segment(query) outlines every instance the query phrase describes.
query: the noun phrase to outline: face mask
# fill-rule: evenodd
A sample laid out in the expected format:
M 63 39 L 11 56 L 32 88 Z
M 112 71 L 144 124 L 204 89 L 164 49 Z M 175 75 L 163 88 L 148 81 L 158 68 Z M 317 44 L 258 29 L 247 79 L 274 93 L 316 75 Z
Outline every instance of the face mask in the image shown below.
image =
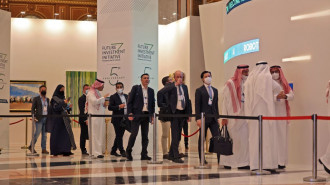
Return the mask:
M 245 81 L 248 77 L 249 76 L 243 75 L 242 76 L 242 80 Z
M 60 91 L 59 94 L 62 96 L 64 96 L 64 91 Z
M 212 80 L 212 78 L 210 77 L 208 77 L 204 79 L 204 82 L 209 85 L 211 84 Z
M 87 95 L 89 90 L 86 90 L 85 93 L 85 95 Z
M 41 95 L 45 96 L 46 95 L 46 91 L 41 91 Z
M 117 89 L 117 93 L 120 94 L 124 93 L 123 92 L 123 89 Z
M 279 78 L 279 73 L 273 73 L 272 76 L 273 81 L 274 80 L 278 80 Z

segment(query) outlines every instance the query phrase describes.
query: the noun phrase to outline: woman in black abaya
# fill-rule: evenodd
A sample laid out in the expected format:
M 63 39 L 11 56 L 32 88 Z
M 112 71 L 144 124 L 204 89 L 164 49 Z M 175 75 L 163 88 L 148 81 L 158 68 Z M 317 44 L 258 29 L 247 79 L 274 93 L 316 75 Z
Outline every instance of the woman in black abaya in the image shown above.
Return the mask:
M 76 150 L 76 147 L 71 126 L 71 121 L 69 117 L 59 117 L 55 116 L 57 117 L 51 117 L 51 130 L 50 145 L 50 149 L 51 155 L 57 156 L 58 155 L 68 156 L 73 154 L 70 149 Z M 58 85 L 54 93 L 50 103 L 51 107 L 50 115 L 60 115 L 64 116 L 68 114 L 66 110 L 67 104 L 67 100 L 65 99 L 64 92 L 65 87 L 62 85 Z

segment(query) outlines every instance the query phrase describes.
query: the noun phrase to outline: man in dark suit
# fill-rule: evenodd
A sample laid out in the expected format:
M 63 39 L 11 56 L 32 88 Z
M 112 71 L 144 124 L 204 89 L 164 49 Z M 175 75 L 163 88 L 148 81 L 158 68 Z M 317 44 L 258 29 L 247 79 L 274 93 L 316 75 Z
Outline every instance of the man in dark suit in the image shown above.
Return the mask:
M 46 115 L 48 114 L 49 106 L 49 100 L 46 96 L 47 89 L 45 85 L 41 85 L 39 88 L 39 96 L 33 98 L 32 104 L 31 113 L 35 115 L 35 125 L 36 127 L 34 135 L 34 144 L 35 144 L 41 132 L 42 138 L 41 144 L 42 150 L 42 154 L 49 154 L 49 153 L 46 149 L 47 136 L 46 131 L 46 123 L 47 119 L 46 117 L 42 117 L 42 115 Z M 29 147 L 28 147 L 30 151 L 36 152 L 33 147 L 33 150 L 32 147 L 32 139 Z
M 87 153 L 86 146 L 86 140 L 90 139 L 89 138 L 88 131 L 88 126 L 86 122 L 88 118 L 86 117 L 79 117 L 79 122 L 81 130 L 80 139 L 80 146 L 82 154 L 83 155 L 90 155 Z M 83 94 L 78 100 L 79 111 L 79 115 L 83 115 L 87 115 L 87 113 L 85 114 L 85 109 L 86 97 L 87 93 L 90 88 L 91 87 L 87 84 L 86 83 L 83 87 Z
M 201 113 L 203 112 L 206 114 L 214 114 L 219 115 L 218 102 L 218 90 L 215 88 L 211 86 L 212 77 L 211 72 L 207 71 L 205 71 L 201 73 L 201 78 L 204 84 L 200 87 L 201 88 L 196 89 L 195 96 L 195 106 L 196 118 L 197 126 L 201 128 Z M 198 144 L 199 159 L 201 160 L 200 147 L 201 134 L 204 138 L 206 137 L 207 129 L 210 129 L 212 136 L 219 136 L 219 123 L 217 118 L 213 117 L 206 117 L 205 120 L 205 133 L 200 132 Z M 207 164 L 206 160 L 205 163 Z
M 123 93 L 124 87 L 123 83 L 121 82 L 117 82 L 115 86 L 116 86 L 116 93 L 110 96 L 110 102 L 108 108 L 109 111 L 113 111 L 113 115 L 126 115 L 127 113 L 127 103 L 128 95 Z M 114 127 L 115 133 L 116 135 L 112 149 L 110 154 L 114 156 L 119 156 L 126 157 L 125 151 L 123 147 L 123 138 L 125 130 L 125 127 L 122 126 L 121 123 L 126 118 L 122 117 L 113 117 L 111 121 Z M 117 149 L 119 150 L 121 155 L 117 154 Z
M 192 110 L 191 109 L 191 104 L 189 100 L 189 95 L 187 86 L 183 84 L 183 73 L 180 71 L 176 71 L 174 74 L 174 78 L 175 82 L 167 85 L 158 92 L 158 95 L 160 102 L 167 93 L 169 106 L 172 114 L 191 114 Z M 180 157 L 178 149 L 181 138 L 181 134 L 183 125 L 186 120 L 190 121 L 190 117 L 173 117 L 171 121 L 171 130 L 172 138 L 170 150 L 169 155 L 169 159 L 176 163 L 182 163 L 184 162 Z
M 131 130 L 131 134 L 128 143 L 126 151 L 127 160 L 131 161 L 133 160 L 131 153 L 141 124 L 142 147 L 141 160 L 152 160 L 147 154 L 148 153 L 147 148 L 149 142 L 148 137 L 150 117 L 139 117 L 133 115 L 146 114 L 153 114 L 155 111 L 155 105 L 154 90 L 148 86 L 149 82 L 149 74 L 141 74 L 141 85 L 137 85 L 133 86 L 128 98 L 127 109 L 127 113 L 130 115 L 129 120 L 132 121 Z M 151 121 L 152 125 L 154 121 L 152 116 Z

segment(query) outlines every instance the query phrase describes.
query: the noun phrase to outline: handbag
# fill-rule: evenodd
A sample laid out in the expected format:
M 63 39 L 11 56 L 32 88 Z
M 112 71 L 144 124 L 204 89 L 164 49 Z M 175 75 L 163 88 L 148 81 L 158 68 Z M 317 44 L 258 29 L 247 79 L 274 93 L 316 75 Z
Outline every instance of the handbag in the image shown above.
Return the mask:
M 210 153 L 215 153 L 223 155 L 233 155 L 233 143 L 232 139 L 231 139 L 226 125 L 225 125 L 221 128 L 220 132 L 220 136 L 215 136 L 210 139 L 210 143 L 209 150 Z
M 126 131 L 131 132 L 131 121 L 130 121 L 124 117 L 121 121 L 120 124 L 121 127 L 125 128 L 125 130 L 128 130 Z

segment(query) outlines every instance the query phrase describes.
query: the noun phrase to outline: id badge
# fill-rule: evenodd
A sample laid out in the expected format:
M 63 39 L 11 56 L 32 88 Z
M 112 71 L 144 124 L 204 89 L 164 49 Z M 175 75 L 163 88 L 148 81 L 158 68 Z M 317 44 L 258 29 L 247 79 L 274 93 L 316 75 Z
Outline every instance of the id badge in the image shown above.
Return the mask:
M 212 99 L 209 98 L 208 105 L 212 105 Z
M 43 110 L 46 111 L 47 111 L 47 106 L 44 106 Z

